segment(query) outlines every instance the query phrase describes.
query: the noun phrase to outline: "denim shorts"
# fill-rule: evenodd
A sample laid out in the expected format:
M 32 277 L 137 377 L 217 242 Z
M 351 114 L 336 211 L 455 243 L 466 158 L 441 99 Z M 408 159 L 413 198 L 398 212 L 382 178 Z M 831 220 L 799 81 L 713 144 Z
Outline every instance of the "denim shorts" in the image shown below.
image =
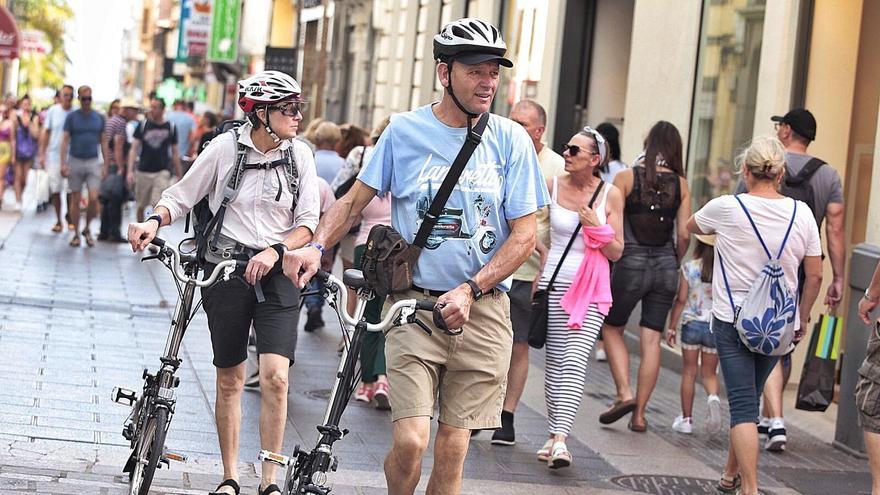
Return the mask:
M 730 428 L 743 423 L 757 423 L 759 414 L 759 404 L 765 382 L 778 360 L 778 356 L 767 356 L 751 352 L 741 341 L 738 332 L 732 323 L 724 322 L 713 317 L 712 328 L 714 335 L 724 381 L 727 392 L 730 411 Z
M 703 352 L 716 353 L 715 337 L 710 328 L 710 322 L 694 321 L 690 321 L 682 325 L 680 338 L 681 344 L 683 349 L 692 350 L 703 350 Z
M 667 316 L 676 295 L 679 277 L 677 259 L 670 248 L 626 250 L 620 260 L 614 264 L 611 279 L 613 303 L 604 323 L 617 327 L 625 326 L 636 304 L 641 303 L 641 313 L 640 326 L 661 332 L 665 329 Z

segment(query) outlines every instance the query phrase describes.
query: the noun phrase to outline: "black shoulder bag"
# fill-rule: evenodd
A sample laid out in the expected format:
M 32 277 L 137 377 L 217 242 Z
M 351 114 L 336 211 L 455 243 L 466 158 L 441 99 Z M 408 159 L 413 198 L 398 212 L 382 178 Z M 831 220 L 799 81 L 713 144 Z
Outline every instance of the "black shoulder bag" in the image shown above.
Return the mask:
M 450 168 L 441 186 L 425 214 L 412 244 L 408 243 L 395 229 L 387 225 L 377 225 L 371 228 L 362 258 L 361 269 L 367 282 L 379 296 L 383 297 L 389 294 L 406 291 L 413 285 L 413 271 L 421 251 L 425 244 L 467 163 L 475 150 L 480 143 L 489 118 L 489 112 L 482 115 L 468 136 Z
M 570 249 L 582 230 L 580 225 L 574 231 L 549 281 L 546 289 L 540 289 L 536 291 L 533 297 L 531 305 L 531 314 L 528 341 L 529 346 L 538 349 L 543 348 L 546 342 L 548 318 L 548 304 L 549 292 L 553 289 L 553 285 L 558 274 Z M 588 208 L 592 208 L 595 201 L 605 182 L 601 180 L 588 204 Z

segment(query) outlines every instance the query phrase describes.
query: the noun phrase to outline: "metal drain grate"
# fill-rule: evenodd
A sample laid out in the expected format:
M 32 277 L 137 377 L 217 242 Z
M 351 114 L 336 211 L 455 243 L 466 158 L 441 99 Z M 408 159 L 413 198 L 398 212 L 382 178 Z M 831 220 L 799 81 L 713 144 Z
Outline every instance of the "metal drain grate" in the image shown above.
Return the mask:
M 695 478 L 675 476 L 653 475 L 631 475 L 613 478 L 609 480 L 616 485 L 636 492 L 655 495 L 717 495 L 716 485 L 717 480 Z M 771 495 L 770 492 L 761 491 L 766 494 Z
M 314 390 L 309 390 L 302 393 L 307 396 L 313 399 L 325 401 L 328 400 L 331 394 L 331 389 L 316 389 Z

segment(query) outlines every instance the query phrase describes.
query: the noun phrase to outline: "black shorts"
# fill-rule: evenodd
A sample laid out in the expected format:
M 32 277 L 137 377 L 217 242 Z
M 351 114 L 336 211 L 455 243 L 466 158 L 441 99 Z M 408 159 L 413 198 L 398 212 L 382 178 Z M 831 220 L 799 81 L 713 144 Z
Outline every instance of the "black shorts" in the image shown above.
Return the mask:
M 241 276 L 240 269 L 230 281 L 220 281 L 210 288 L 202 289 L 203 306 L 207 315 L 214 356 L 213 364 L 219 368 L 229 368 L 246 361 L 249 332 L 252 322 L 255 330 L 258 354 L 272 353 L 287 357 L 292 365 L 294 361 L 299 313 L 299 289 L 278 270 L 274 270 L 260 281 L 266 301 L 257 303 L 254 287 L 247 284 Z M 206 264 L 205 273 L 210 274 L 215 265 Z
M 510 301 L 510 312 L 514 342 L 527 342 L 529 333 L 531 317 L 531 294 L 533 283 L 530 281 L 513 280 L 511 288 L 508 294 Z
M 614 264 L 611 279 L 613 304 L 604 322 L 611 326 L 621 327 L 625 326 L 636 304 L 642 302 L 640 326 L 661 332 L 665 329 L 667 316 L 672 306 L 677 292 L 678 280 L 678 262 L 673 252 L 664 249 L 658 253 L 647 249 L 645 252 L 624 253 L 620 260 Z

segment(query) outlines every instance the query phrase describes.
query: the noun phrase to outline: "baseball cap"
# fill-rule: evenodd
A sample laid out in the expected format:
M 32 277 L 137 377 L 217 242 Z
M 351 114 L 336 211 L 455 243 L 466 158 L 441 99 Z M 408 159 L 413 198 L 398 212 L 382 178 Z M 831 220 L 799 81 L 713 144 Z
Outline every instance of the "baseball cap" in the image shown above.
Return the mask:
M 513 68 L 513 62 L 505 57 L 490 53 L 468 52 L 455 55 L 454 60 L 467 65 L 477 65 L 484 62 L 496 60 L 502 66 L 509 68 Z
M 796 108 L 791 110 L 783 116 L 772 116 L 771 121 L 783 123 L 788 125 L 798 134 L 811 141 L 815 140 L 817 123 L 813 115 L 810 111 L 803 108 Z

